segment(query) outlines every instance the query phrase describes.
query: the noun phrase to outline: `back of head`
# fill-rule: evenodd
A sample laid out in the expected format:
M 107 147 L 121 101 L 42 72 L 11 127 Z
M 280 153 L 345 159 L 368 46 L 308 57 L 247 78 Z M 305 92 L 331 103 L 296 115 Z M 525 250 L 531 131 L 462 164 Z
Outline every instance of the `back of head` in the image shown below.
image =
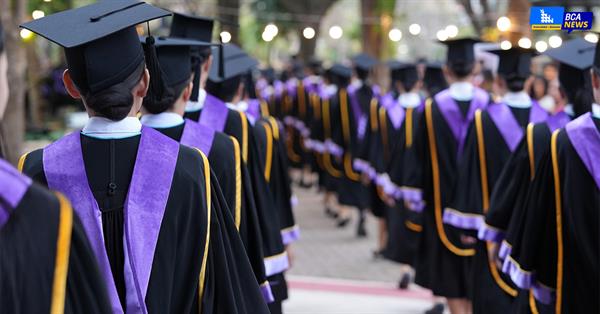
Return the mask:
M 209 79 L 206 85 L 206 91 L 210 94 L 216 97 L 225 102 L 231 102 L 236 95 L 242 81 L 242 75 L 238 75 L 233 77 L 223 80 L 219 82 L 215 82 Z

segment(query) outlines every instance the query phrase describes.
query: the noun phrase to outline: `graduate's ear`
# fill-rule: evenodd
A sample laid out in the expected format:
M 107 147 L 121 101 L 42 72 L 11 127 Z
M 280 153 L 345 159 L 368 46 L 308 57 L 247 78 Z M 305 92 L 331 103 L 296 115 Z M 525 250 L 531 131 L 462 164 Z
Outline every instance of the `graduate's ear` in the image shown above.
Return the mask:
M 135 86 L 133 91 L 135 96 L 142 98 L 146 96 L 149 87 L 150 75 L 148 69 L 146 68 L 143 73 L 142 77 L 136 86 Z
M 208 73 L 210 70 L 212 66 L 213 60 L 213 56 L 211 55 L 213 54 L 209 55 L 206 61 L 202 67 L 202 69 L 204 73 Z
M 600 78 L 595 70 L 593 69 L 594 68 L 590 69 L 590 74 L 592 81 L 592 86 L 594 90 L 596 90 L 600 89 Z
M 79 91 L 73 81 L 71 77 L 70 73 L 68 69 L 66 69 L 63 73 L 63 81 L 66 89 L 69 95 L 75 99 L 81 99 L 82 97 L 81 93 Z
M 188 85 L 183 91 L 181 96 L 184 103 L 187 103 L 189 100 L 191 96 L 193 89 L 193 81 L 190 81 Z

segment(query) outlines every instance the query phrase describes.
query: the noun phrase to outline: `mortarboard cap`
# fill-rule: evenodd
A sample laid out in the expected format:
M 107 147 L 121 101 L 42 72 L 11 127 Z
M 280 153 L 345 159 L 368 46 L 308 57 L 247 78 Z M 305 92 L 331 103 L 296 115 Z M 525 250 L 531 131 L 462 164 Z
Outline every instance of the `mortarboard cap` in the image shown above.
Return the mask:
M 582 38 L 577 38 L 564 42 L 560 47 L 547 50 L 543 54 L 548 56 L 562 64 L 565 64 L 569 66 L 583 70 L 589 68 L 593 65 L 596 45 Z
M 360 69 L 363 70 L 368 71 L 376 65 L 379 63 L 376 59 L 365 53 L 362 53 L 357 55 L 352 58 L 352 62 L 353 62 L 355 67 Z
M 414 85 L 419 79 L 419 75 L 417 69 L 417 65 L 409 63 L 401 63 L 397 64 L 394 70 L 392 70 L 392 76 L 393 80 L 400 81 L 405 88 L 411 89 Z
M 170 15 L 170 12 L 139 1 L 130 0 L 102 1 L 86 6 L 54 14 L 20 25 L 65 48 L 65 53 L 68 67 L 75 84 L 84 92 L 96 93 L 121 82 L 134 73 L 144 59 L 144 53 L 134 26 L 144 22 Z
M 191 58 L 190 56 L 192 47 L 206 47 L 211 46 L 211 43 L 189 39 L 166 37 L 157 37 L 154 44 L 156 50 L 156 54 L 162 74 L 162 78 L 167 86 L 175 86 L 183 83 L 189 79 L 191 74 Z M 139 39 L 145 45 L 147 37 L 143 37 Z M 156 75 L 151 75 L 152 80 Z
M 334 64 L 334 66 L 333 64 L 329 70 L 332 74 L 341 78 L 348 79 L 350 79 L 352 75 L 352 69 L 348 67 L 338 63 Z
M 236 45 L 228 43 L 227 44 L 223 44 L 218 48 L 214 48 L 219 50 L 217 54 L 213 53 L 214 58 L 214 62 L 209 74 L 209 78 L 212 82 L 217 83 L 227 80 L 239 75 L 243 74 L 252 68 L 258 65 L 258 61 L 250 56 Z
M 514 47 L 506 50 L 494 50 L 490 52 L 499 56 L 498 73 L 506 78 L 527 78 L 531 73 L 531 58 L 535 55 L 535 51 L 531 49 L 526 49 L 518 47 Z
M 458 39 L 451 39 L 444 41 L 438 41 L 447 46 L 447 64 L 457 64 L 455 63 L 468 64 L 473 63 L 475 60 L 474 45 L 480 41 L 474 38 L 462 38 Z
M 170 37 L 176 37 L 193 39 L 206 42 L 210 42 L 212 39 L 214 24 L 214 19 L 206 17 L 195 16 L 179 13 L 174 13 L 170 31 Z

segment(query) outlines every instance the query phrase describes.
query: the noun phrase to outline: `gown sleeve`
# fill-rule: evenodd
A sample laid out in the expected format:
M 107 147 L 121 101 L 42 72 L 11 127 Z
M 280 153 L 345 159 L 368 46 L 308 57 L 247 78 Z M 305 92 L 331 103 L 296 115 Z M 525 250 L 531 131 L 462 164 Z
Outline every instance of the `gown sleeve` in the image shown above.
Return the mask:
M 405 208 L 417 212 L 422 212 L 425 206 L 423 198 L 424 179 L 425 173 L 425 167 L 430 160 L 428 148 L 428 134 L 426 124 L 426 115 L 421 113 L 417 124 L 412 149 L 406 152 L 405 156 L 406 160 L 406 166 L 402 176 L 402 180 L 403 184 L 396 193 L 397 199 L 403 199 Z

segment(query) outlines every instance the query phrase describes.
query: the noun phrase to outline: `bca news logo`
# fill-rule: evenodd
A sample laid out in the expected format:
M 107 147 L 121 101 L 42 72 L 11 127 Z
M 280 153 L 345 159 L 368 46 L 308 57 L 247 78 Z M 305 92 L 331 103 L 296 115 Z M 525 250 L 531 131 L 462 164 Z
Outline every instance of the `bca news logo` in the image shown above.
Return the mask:
M 531 7 L 530 14 L 530 24 L 532 30 L 565 30 L 570 33 L 574 30 L 587 30 L 591 29 L 593 20 L 593 12 L 565 12 L 565 7 Z

